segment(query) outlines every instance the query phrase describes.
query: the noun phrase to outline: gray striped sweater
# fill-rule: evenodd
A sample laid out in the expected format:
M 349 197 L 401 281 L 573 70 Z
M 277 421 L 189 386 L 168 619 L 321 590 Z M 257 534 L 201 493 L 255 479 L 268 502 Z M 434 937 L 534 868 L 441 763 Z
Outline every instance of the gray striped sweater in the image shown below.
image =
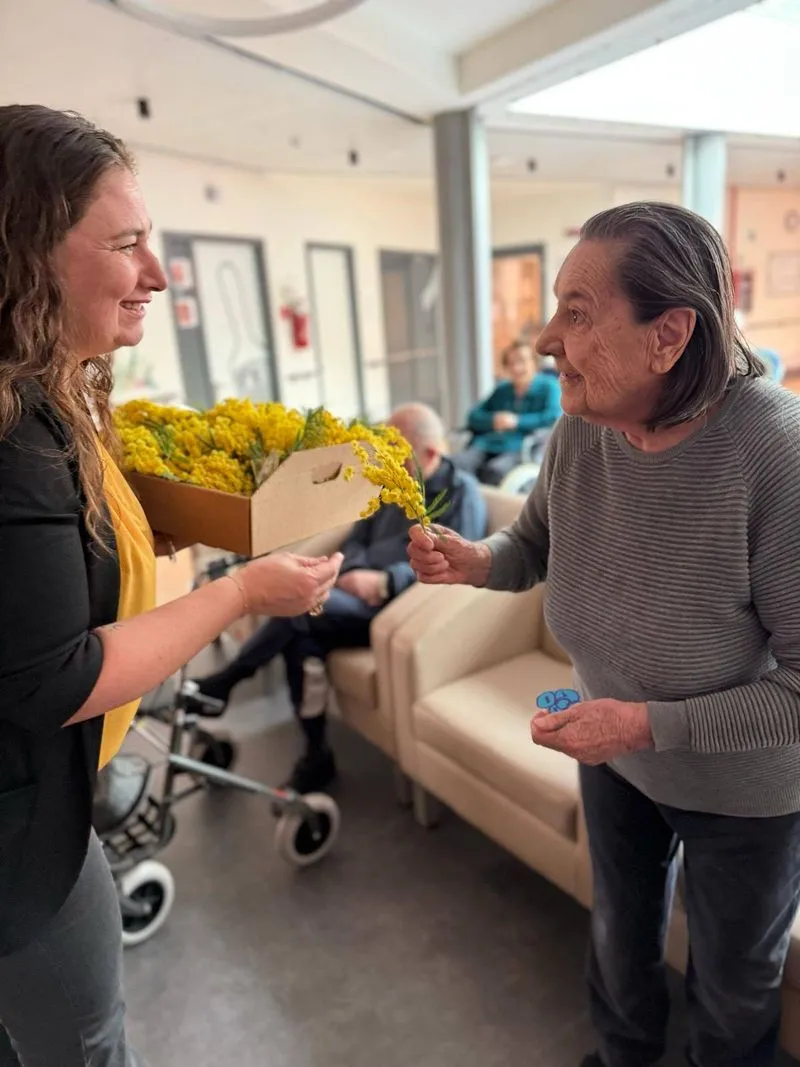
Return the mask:
M 658 454 L 635 450 L 620 433 L 565 416 L 558 424 L 538 483 L 515 526 L 488 539 L 493 558 L 490 588 L 522 591 L 547 578 L 546 617 L 552 632 L 571 657 L 582 697 L 646 701 L 656 749 L 620 758 L 612 766 L 651 799 L 678 808 L 738 816 L 775 816 L 800 810 L 800 398 L 763 379 L 738 379 L 709 423 L 679 445 Z

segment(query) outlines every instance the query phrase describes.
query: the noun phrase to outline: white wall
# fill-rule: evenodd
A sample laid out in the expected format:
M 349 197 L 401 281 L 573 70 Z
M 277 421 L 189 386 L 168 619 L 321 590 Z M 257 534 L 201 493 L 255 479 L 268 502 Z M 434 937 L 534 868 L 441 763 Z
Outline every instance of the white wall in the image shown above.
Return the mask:
M 142 152 L 138 157 L 140 180 L 155 228 L 154 247 L 161 250 L 160 233 L 170 231 L 255 238 L 264 241 L 274 339 L 282 399 L 291 406 L 307 406 L 302 384 L 291 383 L 293 373 L 313 366 L 312 351 L 295 352 L 287 324 L 279 314 L 285 290 L 308 300 L 305 248 L 307 242 L 344 244 L 353 248 L 362 355 L 365 363 L 385 358 L 379 264 L 379 249 L 431 251 L 436 247 L 435 203 L 429 183 L 378 179 L 267 175 Z M 140 368 L 151 364 L 159 392 L 182 397 L 182 382 L 170 302 L 166 297 L 156 297 L 149 312 L 145 340 L 136 352 Z M 388 396 L 385 368 L 368 371 L 364 383 L 371 415 L 385 416 Z M 124 351 L 117 356 L 121 379 L 132 354 Z M 216 199 L 206 196 L 209 186 L 216 190 Z
M 800 371 L 800 197 L 800 190 L 734 188 L 729 191 L 729 225 L 728 242 L 735 268 L 751 272 L 753 281 L 752 308 L 742 318 L 745 334 L 752 344 L 778 350 L 788 371 Z

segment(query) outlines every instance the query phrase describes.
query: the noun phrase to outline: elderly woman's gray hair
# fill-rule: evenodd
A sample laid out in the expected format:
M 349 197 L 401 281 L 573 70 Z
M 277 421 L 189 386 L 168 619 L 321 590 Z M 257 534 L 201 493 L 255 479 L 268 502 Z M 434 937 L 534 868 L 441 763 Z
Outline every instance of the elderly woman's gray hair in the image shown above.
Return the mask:
M 734 319 L 734 295 L 731 265 L 722 237 L 709 222 L 689 210 L 668 203 L 638 202 L 609 209 L 590 218 L 581 229 L 581 240 L 619 243 L 616 274 L 620 288 L 631 303 L 637 322 L 650 322 L 671 308 L 692 308 L 697 314 L 695 329 L 683 355 L 667 375 L 662 396 L 647 426 L 653 428 L 675 425 L 695 419 L 720 401 L 734 378 L 741 375 L 762 376 L 767 368 L 745 343 Z

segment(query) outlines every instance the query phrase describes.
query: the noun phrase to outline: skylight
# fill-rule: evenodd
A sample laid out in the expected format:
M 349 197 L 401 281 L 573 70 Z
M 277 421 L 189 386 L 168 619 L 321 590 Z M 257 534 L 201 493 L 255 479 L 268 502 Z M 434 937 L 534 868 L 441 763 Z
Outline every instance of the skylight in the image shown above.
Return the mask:
M 510 109 L 517 113 L 560 118 L 638 124 L 695 131 L 710 131 L 800 138 L 800 0 L 767 0 L 760 4 L 515 102 Z

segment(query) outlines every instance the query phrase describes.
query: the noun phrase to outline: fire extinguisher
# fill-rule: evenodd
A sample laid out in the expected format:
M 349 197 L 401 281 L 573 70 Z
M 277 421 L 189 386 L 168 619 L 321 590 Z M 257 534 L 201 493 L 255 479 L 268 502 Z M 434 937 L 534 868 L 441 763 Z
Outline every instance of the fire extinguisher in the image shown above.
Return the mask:
M 281 315 L 289 324 L 293 347 L 297 350 L 309 348 L 309 316 L 298 301 L 289 301 L 281 309 Z
M 735 306 L 736 310 L 746 314 L 752 312 L 754 281 L 754 276 L 751 270 L 734 269 L 733 274 L 733 279 Z

